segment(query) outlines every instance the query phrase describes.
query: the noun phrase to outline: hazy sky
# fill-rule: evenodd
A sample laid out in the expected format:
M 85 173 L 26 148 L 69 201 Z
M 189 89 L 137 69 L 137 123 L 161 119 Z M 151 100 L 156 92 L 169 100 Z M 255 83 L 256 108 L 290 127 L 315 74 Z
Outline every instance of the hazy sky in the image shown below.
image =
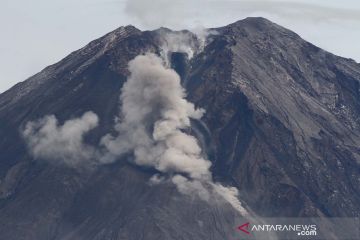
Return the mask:
M 4 91 L 16 83 L 23 80 L 41 70 L 48 65 L 55 63 L 71 52 L 83 46 L 90 41 L 122 25 L 132 24 L 141 29 L 153 29 L 161 25 L 174 28 L 184 28 L 201 26 L 210 27 L 225 25 L 248 16 L 262 16 L 291 29 L 307 40 L 335 54 L 360 61 L 360 0 L 285 0 L 281 1 L 269 0 L 175 0 L 53 0 L 0 0 L 0 92 Z

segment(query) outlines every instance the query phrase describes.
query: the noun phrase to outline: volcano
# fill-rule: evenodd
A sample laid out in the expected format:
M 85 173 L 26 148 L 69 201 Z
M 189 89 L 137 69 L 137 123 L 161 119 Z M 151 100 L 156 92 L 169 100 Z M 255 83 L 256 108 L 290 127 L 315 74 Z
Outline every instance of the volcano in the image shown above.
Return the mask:
M 148 180 L 160 172 L 156 169 L 137 165 L 123 156 L 110 163 L 88 166 L 72 167 L 50 159 L 39 159 L 32 154 L 22 132 L 27 123 L 53 114 L 61 125 L 70 119 L 78 118 L 90 111 L 98 116 L 99 123 L 83 137 L 88 146 L 98 146 L 103 136 L 114 132 L 114 119 L 120 114 L 119 99 L 123 86 L 129 78 L 129 62 L 140 55 L 151 53 L 163 57 L 169 66 L 176 71 L 186 92 L 186 99 L 205 111 L 202 121 L 191 121 L 191 128 L 186 131 L 197 138 L 204 154 L 210 162 L 213 181 L 237 188 L 239 200 L 251 216 L 269 218 L 289 217 L 294 218 L 316 217 L 321 218 L 360 218 L 360 65 L 353 60 L 336 56 L 309 43 L 293 32 L 263 18 L 247 18 L 227 26 L 209 30 L 206 40 L 189 31 L 174 31 L 163 28 L 152 31 L 142 31 L 132 26 L 121 27 L 87 45 L 0 95 L 0 239 L 13 240 L 95 240 L 105 239 L 122 240 L 156 239 L 179 240 L 239 239 L 242 235 L 237 230 L 243 218 L 229 205 L 213 204 L 196 197 L 182 194 L 171 181 L 153 184 Z M 185 37 L 187 48 L 180 47 L 172 48 L 172 41 L 163 37 L 171 35 Z M 168 43 L 167 54 L 163 54 L 164 41 Z

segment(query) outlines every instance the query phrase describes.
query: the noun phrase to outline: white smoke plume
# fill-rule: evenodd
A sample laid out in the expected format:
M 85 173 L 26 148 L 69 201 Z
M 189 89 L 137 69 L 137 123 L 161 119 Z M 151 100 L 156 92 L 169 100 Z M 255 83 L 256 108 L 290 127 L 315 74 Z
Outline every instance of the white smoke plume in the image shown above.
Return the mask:
M 170 65 L 169 53 L 175 52 L 179 52 L 186 53 L 188 58 L 190 59 L 202 48 L 199 43 L 204 41 L 196 39 L 192 33 L 188 32 L 170 32 L 162 31 L 164 32 L 160 32 L 161 50 L 161 56 L 164 60 L 167 67 L 171 66 Z
M 123 155 L 130 152 L 134 154 L 134 162 L 139 165 L 153 167 L 163 173 L 173 175 L 172 180 L 182 194 L 197 195 L 204 200 L 209 200 L 211 194 L 219 195 L 242 214 L 246 214 L 237 198 L 237 192 L 235 188 L 227 188 L 217 183 L 213 183 L 210 170 L 211 162 L 205 159 L 196 138 L 186 132 L 190 125 L 190 119 L 200 119 L 205 111 L 201 109 L 196 109 L 194 105 L 186 100 L 185 90 L 182 88 L 178 74 L 173 70 L 165 67 L 162 59 L 153 54 L 140 55 L 129 63 L 129 69 L 131 74 L 123 87 L 121 95 L 121 115 L 116 126 L 117 136 L 106 135 L 102 140 L 102 144 L 108 149 L 108 153 L 102 158 L 102 162 L 110 162 L 114 161 Z M 158 182 L 160 178 L 157 176 L 152 179 L 153 184 Z
M 286 25 L 289 23 L 295 23 L 302 22 L 311 23 L 343 21 L 348 21 L 359 22 L 360 18 L 359 9 L 355 8 L 340 7 L 330 4 L 318 3 L 301 0 L 289 0 L 285 1 L 273 0 L 259 0 L 255 1 L 243 0 L 174 0 L 170 1 L 166 0 L 155 0 L 151 1 L 145 0 L 126 0 L 125 11 L 130 19 L 145 28 L 156 28 L 162 26 L 177 29 L 182 29 L 206 23 L 210 26 L 221 26 L 249 16 L 261 16 L 282 21 L 281 25 Z
M 160 31 L 161 42 L 161 55 L 168 67 L 170 63 L 168 53 L 175 52 L 181 52 L 186 53 L 189 59 L 198 53 L 202 51 L 206 44 L 206 40 L 209 35 L 217 35 L 216 31 L 205 28 L 201 21 L 198 20 L 196 16 L 199 16 L 199 10 L 206 4 L 206 0 L 201 0 L 201 3 L 188 0 L 175 1 L 161 0 L 148 1 L 144 0 L 128 0 L 126 3 L 125 12 L 134 22 L 147 29 L 165 27 L 169 27 L 180 31 Z M 184 29 L 189 29 L 185 31 Z
M 98 116 L 92 112 L 86 112 L 82 117 L 66 121 L 63 125 L 60 126 L 57 119 L 54 115 L 47 116 L 40 120 L 27 123 L 22 133 L 30 152 L 35 158 L 40 159 L 55 161 L 60 164 L 65 164 L 69 166 L 76 166 L 84 161 L 89 160 L 96 157 L 97 153 L 93 147 L 86 145 L 83 141 L 84 136 L 98 125 Z
M 197 24 L 197 18 L 193 16 L 197 16 L 199 11 L 195 8 L 189 7 L 195 4 L 198 6 L 195 1 L 185 0 L 178 1 L 158 0 L 153 1 L 139 0 L 126 0 L 125 12 L 132 20 L 134 22 L 148 29 L 150 28 L 167 27 L 180 30 Z
M 186 31 L 173 31 L 169 32 L 165 30 L 160 32 L 161 47 L 161 56 L 164 60 L 167 67 L 170 67 L 169 53 L 175 52 L 179 52 L 186 53 L 189 59 L 193 58 L 198 53 L 202 52 L 206 45 L 206 41 L 210 35 L 215 35 L 219 34 L 214 30 L 211 30 L 200 27 L 194 28 L 192 32 Z

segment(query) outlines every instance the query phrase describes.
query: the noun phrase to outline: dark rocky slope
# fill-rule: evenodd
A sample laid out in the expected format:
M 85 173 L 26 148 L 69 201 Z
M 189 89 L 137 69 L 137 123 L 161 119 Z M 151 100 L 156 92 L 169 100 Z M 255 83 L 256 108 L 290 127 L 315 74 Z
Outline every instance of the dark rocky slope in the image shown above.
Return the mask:
M 303 40 L 296 34 L 263 19 L 248 19 L 220 29 L 221 36 L 208 46 L 204 53 L 196 59 L 198 67 L 194 69 L 188 86 L 191 98 L 208 110 L 206 121 L 213 135 L 214 144 L 217 148 L 215 172 L 225 177 L 229 176 L 237 183 L 247 199 L 258 212 L 270 216 L 318 215 L 333 216 L 360 216 L 360 180 L 359 175 L 360 151 L 360 88 L 360 65 L 353 61 L 335 56 L 322 50 Z
M 205 146 L 213 165 L 214 179 L 239 187 L 241 199 L 259 216 L 330 216 L 347 217 L 360 216 L 360 65 L 351 60 L 338 57 L 322 50 L 303 40 L 294 33 L 262 18 L 249 18 L 215 30 L 219 33 L 213 36 L 204 50 L 190 61 L 185 61 L 179 53 L 173 56 L 173 65 L 179 72 L 188 91 L 188 98 L 207 110 L 203 123 L 194 123 L 194 129 L 203 133 Z M 63 60 L 0 95 L 0 239 L 187 239 L 226 239 L 237 234 L 234 229 L 238 223 L 233 209 L 210 206 L 203 202 L 183 196 L 170 184 L 150 187 L 148 180 L 154 172 L 133 166 L 124 161 L 98 168 L 91 171 L 71 169 L 41 161 L 34 161 L 28 154 L 18 131 L 26 122 L 54 113 L 60 121 L 79 116 L 87 110 L 93 111 L 100 116 L 100 125 L 87 136 L 87 143 L 97 144 L 101 136 L 112 130 L 114 117 L 118 111 L 118 101 L 120 90 L 128 75 L 127 63 L 136 56 L 149 51 L 159 53 L 158 31 L 142 32 L 132 26 L 120 28 L 71 54 Z

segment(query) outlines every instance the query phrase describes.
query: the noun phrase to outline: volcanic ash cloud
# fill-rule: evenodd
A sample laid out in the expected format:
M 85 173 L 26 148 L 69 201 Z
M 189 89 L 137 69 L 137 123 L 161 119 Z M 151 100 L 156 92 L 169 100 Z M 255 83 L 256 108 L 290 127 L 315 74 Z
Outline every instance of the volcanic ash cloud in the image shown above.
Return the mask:
M 162 59 L 153 54 L 139 55 L 133 60 L 129 62 L 130 75 L 122 90 L 120 98 L 121 102 L 121 112 L 115 127 L 117 136 L 106 135 L 101 142 L 108 152 L 102 157 L 101 162 L 112 162 L 127 153 L 133 153 L 136 165 L 152 167 L 163 173 L 173 176 L 172 181 L 183 194 L 196 194 L 204 200 L 209 200 L 209 194 L 223 195 L 224 199 L 243 214 L 247 212 L 242 208 L 237 198 L 237 192 L 232 188 L 227 188 L 217 183 L 213 183 L 210 170 L 211 162 L 204 158 L 202 151 L 196 138 L 185 131 L 190 127 L 190 119 L 200 119 L 204 113 L 204 109 L 196 109 L 194 105 L 185 99 L 186 94 L 180 83 L 180 78 L 174 70 L 165 67 Z
M 121 113 L 120 120 L 115 127 L 118 133 L 118 137 L 113 137 L 109 135 L 103 138 L 102 142 L 110 152 L 101 160 L 106 161 L 114 161 L 118 156 L 131 151 L 134 153 L 135 161 L 138 165 L 154 167 L 161 172 L 177 172 L 187 174 L 192 178 L 201 179 L 209 179 L 209 175 L 210 162 L 202 158 L 201 151 L 196 139 L 182 130 L 190 127 L 190 118 L 198 119 L 202 116 L 204 111 L 201 109 L 195 109 L 194 105 L 185 100 L 185 92 L 180 83 L 180 79 L 176 72 L 170 69 L 165 68 L 161 59 L 153 54 L 150 54 L 137 57 L 129 63 L 130 77 L 123 87 L 121 95 Z

